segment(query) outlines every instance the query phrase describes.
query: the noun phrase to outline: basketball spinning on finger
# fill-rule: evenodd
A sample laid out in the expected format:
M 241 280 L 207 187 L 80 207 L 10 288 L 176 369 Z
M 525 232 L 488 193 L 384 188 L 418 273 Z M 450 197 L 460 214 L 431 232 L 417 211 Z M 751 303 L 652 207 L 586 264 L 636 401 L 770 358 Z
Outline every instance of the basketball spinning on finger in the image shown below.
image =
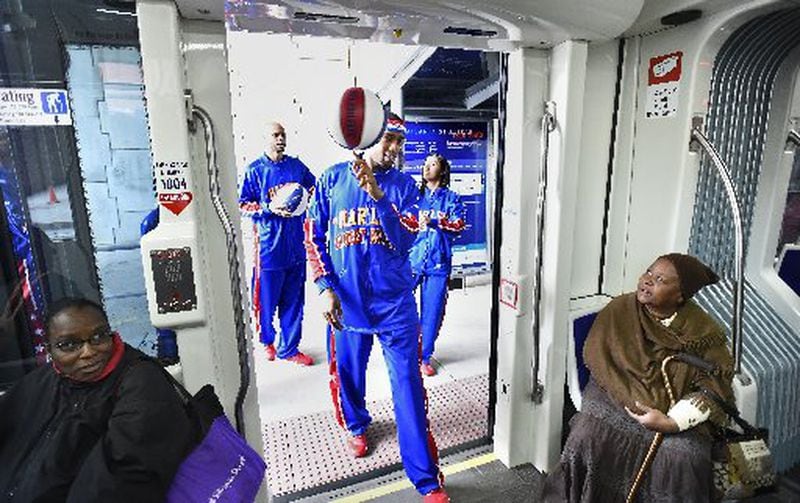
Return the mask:
M 334 111 L 328 130 L 330 136 L 338 145 L 355 152 L 362 151 L 377 143 L 383 135 L 386 126 L 387 112 L 379 97 L 372 91 L 359 87 L 351 87 L 344 91 L 337 107 Z

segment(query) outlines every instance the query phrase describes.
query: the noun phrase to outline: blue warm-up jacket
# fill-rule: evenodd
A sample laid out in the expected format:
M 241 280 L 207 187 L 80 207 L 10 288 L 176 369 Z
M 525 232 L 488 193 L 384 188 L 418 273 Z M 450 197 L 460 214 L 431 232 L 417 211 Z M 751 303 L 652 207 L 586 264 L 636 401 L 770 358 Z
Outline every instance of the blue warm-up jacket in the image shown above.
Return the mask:
M 297 265 L 305 260 L 303 245 L 303 216 L 286 218 L 272 213 L 268 207 L 273 195 L 282 185 L 293 182 L 298 183 L 310 191 L 314 188 L 315 178 L 303 162 L 294 157 L 286 156 L 276 163 L 269 159 L 266 155 L 262 155 L 248 166 L 243 179 L 239 200 L 241 215 L 251 217 L 257 226 L 259 237 L 259 267 L 263 270 L 283 269 Z
M 450 276 L 452 261 L 452 245 L 458 235 L 465 227 L 465 221 L 466 211 L 459 195 L 446 187 L 440 187 L 432 191 L 426 187 L 423 197 L 419 200 L 419 222 L 424 221 L 426 217 L 430 219 L 426 227 L 421 229 L 410 254 L 412 269 L 415 275 L 435 275 Z
M 396 330 L 418 324 L 418 316 L 413 291 L 414 286 L 409 259 L 409 251 L 415 240 L 418 229 L 417 206 L 419 191 L 411 177 L 394 168 L 375 172 L 375 178 L 385 195 L 381 200 L 375 201 L 359 186 L 352 172 L 352 162 L 345 162 L 332 166 L 322 174 L 317 182 L 305 225 L 306 248 L 314 280 L 320 289 L 332 288 L 341 299 L 343 311 L 343 323 L 347 330 L 368 333 Z

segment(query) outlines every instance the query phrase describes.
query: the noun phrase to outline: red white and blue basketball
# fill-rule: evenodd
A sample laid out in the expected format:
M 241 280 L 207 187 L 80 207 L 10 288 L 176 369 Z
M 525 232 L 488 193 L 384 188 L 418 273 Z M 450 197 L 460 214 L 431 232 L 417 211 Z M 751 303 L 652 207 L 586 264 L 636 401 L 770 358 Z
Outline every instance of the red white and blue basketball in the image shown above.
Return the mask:
M 277 189 L 272 197 L 268 206 L 269 210 L 275 213 L 284 212 L 294 216 L 298 216 L 303 215 L 308 207 L 310 196 L 309 192 L 301 184 L 294 182 L 283 185 Z
M 386 121 L 386 110 L 379 97 L 372 91 L 359 87 L 352 87 L 345 90 L 337 107 L 334 111 L 329 128 L 329 134 L 336 143 L 345 148 L 352 150 L 363 150 L 377 143 L 382 137 Z

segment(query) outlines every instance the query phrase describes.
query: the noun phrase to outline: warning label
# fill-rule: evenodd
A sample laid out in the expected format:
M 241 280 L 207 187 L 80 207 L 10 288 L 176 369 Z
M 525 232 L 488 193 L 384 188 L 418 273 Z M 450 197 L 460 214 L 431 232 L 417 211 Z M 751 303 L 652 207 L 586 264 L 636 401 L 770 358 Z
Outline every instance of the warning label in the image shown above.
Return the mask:
M 501 303 L 515 310 L 518 310 L 519 291 L 519 287 L 517 283 L 509 279 L 501 278 L 499 291 L 500 299 L 499 299 Z
M 649 60 L 648 81 L 646 92 L 646 102 L 645 113 L 647 118 L 667 118 L 677 114 L 678 107 L 679 87 L 682 71 L 682 51 L 654 57 Z
M 652 58 L 651 57 L 648 74 L 648 85 L 653 85 L 679 81 L 681 76 L 682 68 L 682 52 L 675 52 L 673 53 Z
M 188 161 L 156 161 L 154 164 L 154 172 L 156 179 L 157 198 L 160 205 L 164 207 L 174 214 L 179 215 L 194 199 L 189 187 L 188 176 L 189 165 Z

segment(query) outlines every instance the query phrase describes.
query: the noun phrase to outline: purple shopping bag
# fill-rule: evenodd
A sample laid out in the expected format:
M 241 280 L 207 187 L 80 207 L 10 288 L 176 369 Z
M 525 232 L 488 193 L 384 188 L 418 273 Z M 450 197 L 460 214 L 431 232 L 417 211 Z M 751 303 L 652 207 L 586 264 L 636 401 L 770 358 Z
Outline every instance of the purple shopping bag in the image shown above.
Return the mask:
M 254 500 L 265 474 L 266 466 L 263 460 L 238 434 L 224 415 L 215 418 L 203 440 L 189 455 L 180 466 L 167 495 L 167 503 L 197 503 L 201 502 L 216 503 L 249 503 Z
M 193 396 L 168 372 L 154 359 L 144 356 L 137 362 L 130 365 L 126 371 L 139 362 L 149 362 L 157 366 L 172 386 L 183 404 L 192 425 L 194 437 L 197 445 L 179 466 L 166 497 L 167 503 L 252 503 L 265 476 L 266 464 L 256 451 L 252 449 L 233 427 L 224 414 L 224 410 L 212 385 L 205 385 Z M 119 392 L 115 387 L 114 394 Z

